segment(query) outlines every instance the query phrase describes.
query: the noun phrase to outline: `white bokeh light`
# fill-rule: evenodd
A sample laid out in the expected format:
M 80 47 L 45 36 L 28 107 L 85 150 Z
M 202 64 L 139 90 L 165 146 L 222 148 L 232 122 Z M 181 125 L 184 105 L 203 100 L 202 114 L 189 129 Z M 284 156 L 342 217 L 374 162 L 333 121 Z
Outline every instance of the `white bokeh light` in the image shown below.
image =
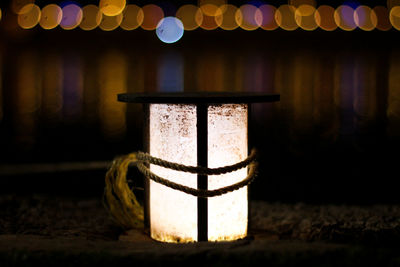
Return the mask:
M 182 22 L 178 19 L 175 17 L 164 17 L 158 24 L 156 29 L 156 33 L 158 37 L 162 42 L 167 43 L 174 43 L 178 41 L 183 35 L 184 31 L 184 27 Z

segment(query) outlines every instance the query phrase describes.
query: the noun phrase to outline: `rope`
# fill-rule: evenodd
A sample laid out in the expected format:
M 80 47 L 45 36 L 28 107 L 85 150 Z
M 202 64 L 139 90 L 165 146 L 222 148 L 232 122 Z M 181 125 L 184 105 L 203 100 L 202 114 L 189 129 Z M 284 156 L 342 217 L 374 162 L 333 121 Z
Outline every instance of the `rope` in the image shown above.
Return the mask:
M 257 165 L 255 161 L 256 157 L 256 150 L 253 148 L 250 154 L 245 160 L 232 165 L 218 168 L 209 168 L 198 166 L 188 166 L 181 164 L 171 162 L 154 157 L 141 151 L 116 158 L 107 172 L 105 179 L 105 188 L 103 202 L 104 206 L 112 216 L 115 221 L 125 229 L 143 227 L 143 208 L 137 200 L 135 195 L 129 187 L 126 178 L 127 171 L 130 164 L 134 164 L 138 169 L 147 178 L 171 188 L 198 197 L 205 198 L 219 196 L 239 189 L 251 183 L 254 179 L 256 175 Z M 196 189 L 175 183 L 159 176 L 150 171 L 146 164 L 152 164 L 178 171 L 194 173 L 201 175 L 219 175 L 235 171 L 243 168 L 249 166 L 248 174 L 246 178 L 234 184 L 214 190 L 208 190 Z

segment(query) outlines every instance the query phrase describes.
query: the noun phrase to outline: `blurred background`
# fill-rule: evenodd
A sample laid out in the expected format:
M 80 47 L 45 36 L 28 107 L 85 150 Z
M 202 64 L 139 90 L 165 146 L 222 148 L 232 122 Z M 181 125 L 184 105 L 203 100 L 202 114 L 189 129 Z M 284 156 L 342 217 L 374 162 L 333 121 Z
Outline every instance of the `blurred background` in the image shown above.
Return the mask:
M 252 105 L 249 145 L 261 151 L 259 176 L 252 186 L 251 198 L 282 202 L 341 203 L 371 204 L 376 203 L 400 203 L 397 182 L 399 178 L 400 116 L 400 0 L 376 1 L 324 1 L 306 0 L 236 1 L 218 0 L 180 1 L 147 1 L 103 0 L 98 1 L 14 0 L 0 2 L 0 192 L 20 194 L 40 193 L 74 195 L 102 195 L 105 169 L 50 172 L 31 171 L 38 166 L 58 166 L 67 162 L 88 163 L 111 161 L 115 156 L 142 149 L 143 114 L 141 105 L 116 102 L 116 94 L 128 92 L 222 91 L 262 92 L 282 95 L 279 103 Z

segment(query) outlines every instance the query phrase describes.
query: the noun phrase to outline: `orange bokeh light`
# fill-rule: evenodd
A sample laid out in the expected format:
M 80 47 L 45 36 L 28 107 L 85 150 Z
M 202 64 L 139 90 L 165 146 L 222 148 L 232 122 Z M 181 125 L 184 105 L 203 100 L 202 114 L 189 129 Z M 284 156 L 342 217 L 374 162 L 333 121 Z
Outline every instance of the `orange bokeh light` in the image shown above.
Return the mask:
M 387 31 L 391 29 L 392 27 L 391 23 L 389 19 L 389 11 L 386 7 L 382 6 L 377 6 L 373 8 L 373 10 L 377 17 L 377 23 L 376 28 L 379 30 L 383 31 Z
M 316 8 L 310 5 L 301 5 L 296 9 L 295 14 L 295 19 L 298 26 L 305 30 L 311 31 L 316 29 L 318 26 L 315 19 Z
M 158 6 L 153 4 L 150 4 L 143 6 L 142 9 L 144 16 L 143 22 L 141 26 L 144 30 L 155 30 L 158 24 L 164 17 L 164 13 L 162 9 Z
M 82 8 L 82 10 L 83 14 L 81 23 L 79 25 L 81 29 L 86 30 L 92 30 L 99 26 L 102 20 L 103 15 L 102 13 L 97 6 L 93 5 L 88 5 Z
M 276 10 L 275 17 L 276 21 L 279 27 L 283 29 L 288 31 L 292 31 L 298 28 L 298 26 L 295 19 L 295 13 L 296 9 L 294 6 L 288 5 L 282 5 Z
M 225 30 L 233 30 L 239 27 L 239 25 L 237 22 L 236 16 L 238 8 L 236 6 L 230 5 L 222 5 L 220 9 L 220 15 L 216 16 L 216 20 L 219 25 L 219 27 Z
M 39 23 L 42 28 L 48 30 L 48 29 L 52 29 L 56 27 L 60 24 L 62 17 L 62 9 L 57 5 L 53 4 L 49 4 L 42 9 L 41 14 L 41 18 Z
M 120 27 L 125 30 L 133 30 L 139 27 L 140 27 L 143 22 L 144 18 L 144 14 L 142 9 L 139 6 L 131 4 L 127 5 L 123 12 L 123 18 Z
M 196 29 L 202 24 L 203 18 L 203 14 L 200 8 L 194 5 L 187 4 L 189 5 L 184 5 L 180 7 L 176 13 L 176 17 L 182 21 L 185 30 L 192 30 Z
M 332 31 L 338 28 L 334 18 L 335 9 L 330 6 L 326 5 L 322 5 L 316 10 L 315 15 L 315 20 L 317 25 L 322 29 L 326 31 Z

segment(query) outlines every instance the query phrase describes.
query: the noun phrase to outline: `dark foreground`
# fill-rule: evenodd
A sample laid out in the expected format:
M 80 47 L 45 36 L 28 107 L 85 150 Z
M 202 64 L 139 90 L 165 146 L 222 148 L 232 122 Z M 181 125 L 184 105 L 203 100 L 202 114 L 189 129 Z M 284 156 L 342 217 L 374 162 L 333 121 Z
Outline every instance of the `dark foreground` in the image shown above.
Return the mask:
M 19 197 L 9 195 L 0 197 L 0 266 L 74 266 L 103 265 L 116 266 L 121 265 L 132 266 L 176 264 L 218 266 L 251 266 L 255 265 L 272 266 L 334 266 L 400 266 L 400 205 L 360 206 L 347 206 L 292 204 L 252 202 L 250 237 L 244 240 L 228 243 L 163 244 L 152 240 L 141 230 L 133 230 L 125 232 L 116 226 L 103 208 L 100 199 L 61 198 L 38 195 Z

